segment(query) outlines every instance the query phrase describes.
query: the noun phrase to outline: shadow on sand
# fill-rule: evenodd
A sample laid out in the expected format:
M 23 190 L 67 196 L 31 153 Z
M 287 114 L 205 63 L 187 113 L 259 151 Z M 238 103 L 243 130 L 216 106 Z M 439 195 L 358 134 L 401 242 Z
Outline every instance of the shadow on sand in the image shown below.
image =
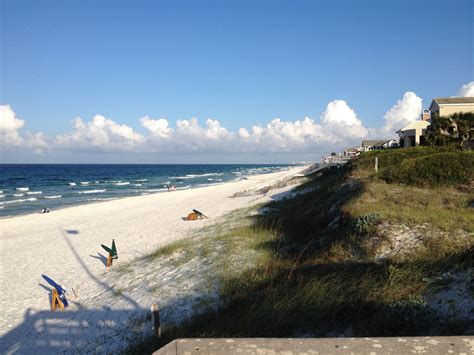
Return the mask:
M 90 257 L 100 260 L 104 266 L 107 266 L 107 257 L 106 257 L 102 254 L 98 252 L 96 257 L 95 255 L 90 255 Z
M 48 310 L 37 312 L 27 309 L 23 318 L 23 322 L 4 335 L 0 347 L 0 353 L 34 354 L 49 354 L 67 351 L 84 353 L 93 352 L 107 353 L 127 346 L 139 340 L 144 334 L 144 330 L 149 327 L 146 310 L 140 309 L 113 310 L 103 307 L 103 309 L 68 311 L 59 311 L 53 312 Z

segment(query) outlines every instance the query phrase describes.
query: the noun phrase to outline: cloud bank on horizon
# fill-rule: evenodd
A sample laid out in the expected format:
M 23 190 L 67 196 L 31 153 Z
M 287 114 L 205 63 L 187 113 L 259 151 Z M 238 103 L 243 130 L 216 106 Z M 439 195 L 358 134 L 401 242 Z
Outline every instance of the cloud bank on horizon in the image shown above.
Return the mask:
M 100 152 L 175 153 L 244 153 L 305 152 L 340 149 L 350 145 L 358 144 L 362 138 L 393 138 L 396 130 L 411 122 L 419 119 L 422 109 L 422 99 L 413 92 L 407 91 L 386 113 L 383 118 L 384 125 L 380 128 L 372 128 L 366 127 L 353 109 L 343 100 L 330 101 L 318 121 L 307 116 L 303 120 L 285 121 L 277 118 L 264 125 L 254 125 L 250 129 L 242 128 L 233 133 L 222 126 L 218 120 L 208 119 L 202 127 L 196 118 L 177 120 L 175 127 L 171 127 L 169 121 L 164 118 L 155 119 L 148 116 L 142 117 L 139 121 L 146 134 L 139 133 L 131 127 L 124 125 L 98 114 L 88 122 L 79 117 L 74 120 L 72 131 L 47 138 L 42 132 L 32 133 L 23 131 L 26 124 L 24 119 L 17 117 L 10 105 L 0 105 L 0 151 L 32 151 L 39 154 L 49 151 L 59 150 Z M 459 89 L 457 96 L 474 96 L 474 82 L 469 82 Z

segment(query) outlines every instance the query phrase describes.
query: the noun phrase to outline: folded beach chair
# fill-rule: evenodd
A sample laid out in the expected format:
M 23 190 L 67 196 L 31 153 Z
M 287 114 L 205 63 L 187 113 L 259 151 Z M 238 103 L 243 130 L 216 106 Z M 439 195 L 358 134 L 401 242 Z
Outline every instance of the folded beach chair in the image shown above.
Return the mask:
M 197 210 L 193 209 L 193 212 L 189 213 L 185 219 L 186 220 L 191 220 L 204 219 L 208 219 L 208 217 L 201 212 Z

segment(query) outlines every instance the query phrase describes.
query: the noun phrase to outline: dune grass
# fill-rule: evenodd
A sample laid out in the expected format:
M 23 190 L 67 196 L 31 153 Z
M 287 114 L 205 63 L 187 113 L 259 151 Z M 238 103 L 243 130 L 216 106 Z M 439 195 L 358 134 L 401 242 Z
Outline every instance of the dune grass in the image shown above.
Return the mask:
M 411 225 L 427 223 L 434 228 L 450 232 L 460 229 L 467 233 L 473 233 L 472 208 L 468 206 L 472 197 L 471 192 L 458 190 L 454 187 L 429 189 L 388 183 L 370 171 L 372 158 L 363 158 L 342 169 L 327 169 L 308 178 L 300 188 L 310 192 L 287 199 L 268 203 L 274 213 L 249 217 L 246 210 L 240 224 L 235 221 L 232 228 L 215 228 L 213 238 L 216 242 L 224 240 L 233 245 L 231 253 L 221 256 L 225 258 L 250 248 L 260 253 L 255 265 L 239 274 L 228 268 L 220 275 L 222 308 L 207 310 L 179 325 L 167 329 L 162 340 L 153 339 L 141 345 L 140 350 L 153 350 L 178 337 L 231 337 L 370 336 L 445 335 L 463 334 L 469 321 L 444 318 L 434 313 L 422 297 L 430 286 L 430 280 L 448 271 L 454 272 L 472 269 L 474 250 L 473 244 L 455 245 L 448 238 L 432 240 L 409 258 L 375 260 L 370 249 L 374 231 L 373 224 L 384 222 Z M 401 164 L 405 156 L 429 155 L 434 152 L 422 149 L 405 152 L 391 151 L 384 153 L 384 160 Z
M 374 181 L 365 185 L 364 190 L 358 198 L 351 201 L 344 206 L 343 211 L 351 215 L 361 215 L 377 213 L 382 220 L 404 223 L 410 225 L 428 223 L 433 226 L 446 231 L 461 229 L 465 231 L 474 230 L 473 210 L 467 207 L 474 197 L 469 194 L 463 193 L 454 188 L 439 188 L 425 189 L 409 186 L 402 186 L 395 184 L 388 184 L 383 181 Z

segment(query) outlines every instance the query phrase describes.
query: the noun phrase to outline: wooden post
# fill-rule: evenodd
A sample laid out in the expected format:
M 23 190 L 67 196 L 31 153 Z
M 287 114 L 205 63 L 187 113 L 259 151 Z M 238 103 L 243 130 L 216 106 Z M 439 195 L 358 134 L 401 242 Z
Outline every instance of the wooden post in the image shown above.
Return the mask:
M 62 302 L 56 289 L 52 289 L 51 309 L 53 311 L 55 311 L 57 307 L 58 308 L 62 310 L 65 308 L 63 302 Z
M 378 172 L 378 157 L 375 157 L 375 171 Z
M 152 321 L 153 326 L 152 327 L 154 335 L 158 338 L 161 338 L 161 331 L 160 318 L 158 306 L 155 302 L 151 307 Z
M 107 269 L 108 271 L 109 269 L 112 265 L 113 259 L 111 254 L 109 253 L 107 260 L 107 265 L 106 263 Z

